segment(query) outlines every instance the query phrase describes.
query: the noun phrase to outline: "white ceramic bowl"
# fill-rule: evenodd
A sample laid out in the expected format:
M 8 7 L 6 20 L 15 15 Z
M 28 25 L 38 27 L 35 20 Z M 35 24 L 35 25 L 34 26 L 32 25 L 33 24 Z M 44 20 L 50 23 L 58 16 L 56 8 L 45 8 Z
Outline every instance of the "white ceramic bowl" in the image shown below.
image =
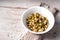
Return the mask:
M 25 28 L 30 32 L 36 34 L 43 34 L 47 32 L 52 29 L 53 25 L 54 25 L 55 21 L 53 14 L 47 9 L 43 7 L 35 6 L 33 7 L 32 7 L 26 10 L 23 14 L 22 18 L 22 22 Z M 26 21 L 26 17 L 35 12 L 36 12 L 37 12 L 44 16 L 48 19 L 49 23 L 48 27 L 45 31 L 41 32 L 34 32 L 27 28 Z

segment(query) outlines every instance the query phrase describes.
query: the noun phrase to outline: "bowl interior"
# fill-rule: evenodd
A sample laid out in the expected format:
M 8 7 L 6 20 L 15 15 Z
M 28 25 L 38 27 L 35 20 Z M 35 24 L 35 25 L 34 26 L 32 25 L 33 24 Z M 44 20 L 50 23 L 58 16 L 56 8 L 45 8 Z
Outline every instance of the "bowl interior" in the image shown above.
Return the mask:
M 39 6 L 35 7 L 37 6 L 33 7 L 32 7 L 25 11 L 23 15 L 23 20 L 22 18 L 23 22 L 23 23 L 28 30 L 33 33 L 38 34 L 42 34 L 48 32 L 53 26 L 55 21 L 54 18 L 53 14 L 47 9 L 43 7 L 37 7 Z M 47 29 L 45 31 L 41 32 L 36 32 L 30 31 L 27 27 L 26 22 L 26 18 L 33 13 L 35 12 L 36 12 L 40 13 L 43 17 L 44 15 L 48 20 L 49 24 Z

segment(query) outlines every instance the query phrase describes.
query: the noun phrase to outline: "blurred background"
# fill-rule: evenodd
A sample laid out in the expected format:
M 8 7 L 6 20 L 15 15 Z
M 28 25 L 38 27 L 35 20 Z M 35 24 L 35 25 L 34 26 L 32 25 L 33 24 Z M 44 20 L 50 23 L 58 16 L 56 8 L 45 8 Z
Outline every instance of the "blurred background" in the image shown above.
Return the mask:
M 17 5 L 15 6 L 24 6 L 35 5 L 39 5 L 40 2 L 44 2 L 48 4 L 57 8 L 60 10 L 60 0 L 0 0 L 0 5 L 11 6 L 12 5 L 13 6 Z

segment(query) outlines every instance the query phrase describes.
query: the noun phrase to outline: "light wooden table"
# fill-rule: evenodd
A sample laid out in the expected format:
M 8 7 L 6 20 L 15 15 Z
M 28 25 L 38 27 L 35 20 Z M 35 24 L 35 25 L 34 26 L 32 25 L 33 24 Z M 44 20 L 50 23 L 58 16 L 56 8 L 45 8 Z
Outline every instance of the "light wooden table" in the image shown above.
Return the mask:
M 19 33 L 19 27 L 21 26 L 19 24 L 20 21 L 17 21 L 17 19 L 15 19 L 17 17 L 20 20 L 20 15 L 22 15 L 23 12 L 25 9 L 24 8 L 28 8 L 32 6 L 37 6 L 37 5 L 40 5 L 40 1 L 44 2 L 50 5 L 51 6 L 55 7 L 60 10 L 60 0 L 0 0 L 0 6 L 5 6 L 6 7 L 6 6 L 10 8 L 3 8 L 3 7 L 0 7 L 0 18 L 1 18 L 0 21 L 1 24 L 0 24 L 0 29 L 2 29 L 3 31 L 0 30 L 0 40 L 18 40 L 18 38 L 14 37 L 16 35 L 18 36 L 19 34 L 16 34 Z M 47 34 L 42 35 L 45 37 L 43 37 L 44 40 L 60 40 L 60 13 L 57 14 L 55 17 L 56 18 L 56 23 L 54 27 L 50 32 L 47 33 Z M 38 37 L 36 35 L 31 34 L 34 38 L 31 38 L 32 40 L 41 40 L 37 38 L 37 39 L 35 39 L 35 37 L 34 36 Z M 23 9 L 15 9 L 15 8 L 11 8 L 11 7 L 22 7 Z M 13 35 L 14 38 L 16 38 L 16 39 L 11 39 L 12 37 L 8 35 L 10 33 L 10 35 Z M 9 23 L 11 23 L 11 24 L 5 24 L 5 22 L 8 22 L 9 21 Z M 8 21 L 5 20 L 5 21 L 3 21 L 4 20 L 4 18 L 6 19 L 7 16 Z M 18 31 L 17 33 L 16 32 L 13 32 L 13 31 Z M 12 16 L 8 16 L 8 15 L 12 15 Z M 1 20 L 3 16 L 3 20 Z M 9 18 L 13 18 L 11 20 Z M 24 39 L 23 40 L 25 40 L 27 37 Z M 3 22 L 4 22 L 4 25 L 3 25 Z M 13 23 L 14 25 L 12 26 Z M 18 24 L 19 26 L 17 26 Z M 7 29 L 6 27 L 8 27 Z M 28 38 L 27 40 L 29 40 Z M 7 25 L 7 26 L 4 26 Z M 18 30 L 15 30 L 18 29 Z M 6 12 L 8 12 L 6 13 Z M 5 14 L 3 15 L 3 14 Z M 18 15 L 16 16 L 16 15 Z M 15 28 L 15 27 L 17 27 Z M 54 31 L 54 30 L 56 30 Z M 12 31 L 10 32 L 10 31 Z M 56 31 L 56 33 L 55 32 Z M 12 33 L 14 33 L 12 34 Z M 8 13 L 8 14 L 7 14 Z M 4 16 L 5 16 L 5 17 Z M 12 22 L 13 21 L 13 22 Z M 12 32 L 12 33 L 11 32 Z M 9 37 L 8 36 L 9 36 Z M 41 38 L 41 37 L 40 37 Z

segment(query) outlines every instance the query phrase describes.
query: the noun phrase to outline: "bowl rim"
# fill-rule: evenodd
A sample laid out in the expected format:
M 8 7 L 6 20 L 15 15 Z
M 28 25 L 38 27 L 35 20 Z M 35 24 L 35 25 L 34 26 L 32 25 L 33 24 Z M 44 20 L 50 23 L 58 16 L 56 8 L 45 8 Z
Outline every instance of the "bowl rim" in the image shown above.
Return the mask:
M 32 7 L 31 7 L 24 11 L 22 17 L 22 22 L 24 26 L 27 30 L 28 31 L 35 34 L 42 34 L 46 33 L 52 29 L 54 25 L 53 23 L 53 25 L 48 31 L 44 32 L 45 31 L 41 32 L 36 32 L 32 31 L 26 27 L 25 26 L 23 22 L 24 13 L 25 13 L 29 10 L 36 7 L 39 8 L 40 8 L 40 6 L 34 6 Z M 55 19 L 52 13 L 53 12 L 50 12 L 47 8 L 41 7 L 43 8 L 47 10 L 52 14 L 54 21 L 55 24 Z

